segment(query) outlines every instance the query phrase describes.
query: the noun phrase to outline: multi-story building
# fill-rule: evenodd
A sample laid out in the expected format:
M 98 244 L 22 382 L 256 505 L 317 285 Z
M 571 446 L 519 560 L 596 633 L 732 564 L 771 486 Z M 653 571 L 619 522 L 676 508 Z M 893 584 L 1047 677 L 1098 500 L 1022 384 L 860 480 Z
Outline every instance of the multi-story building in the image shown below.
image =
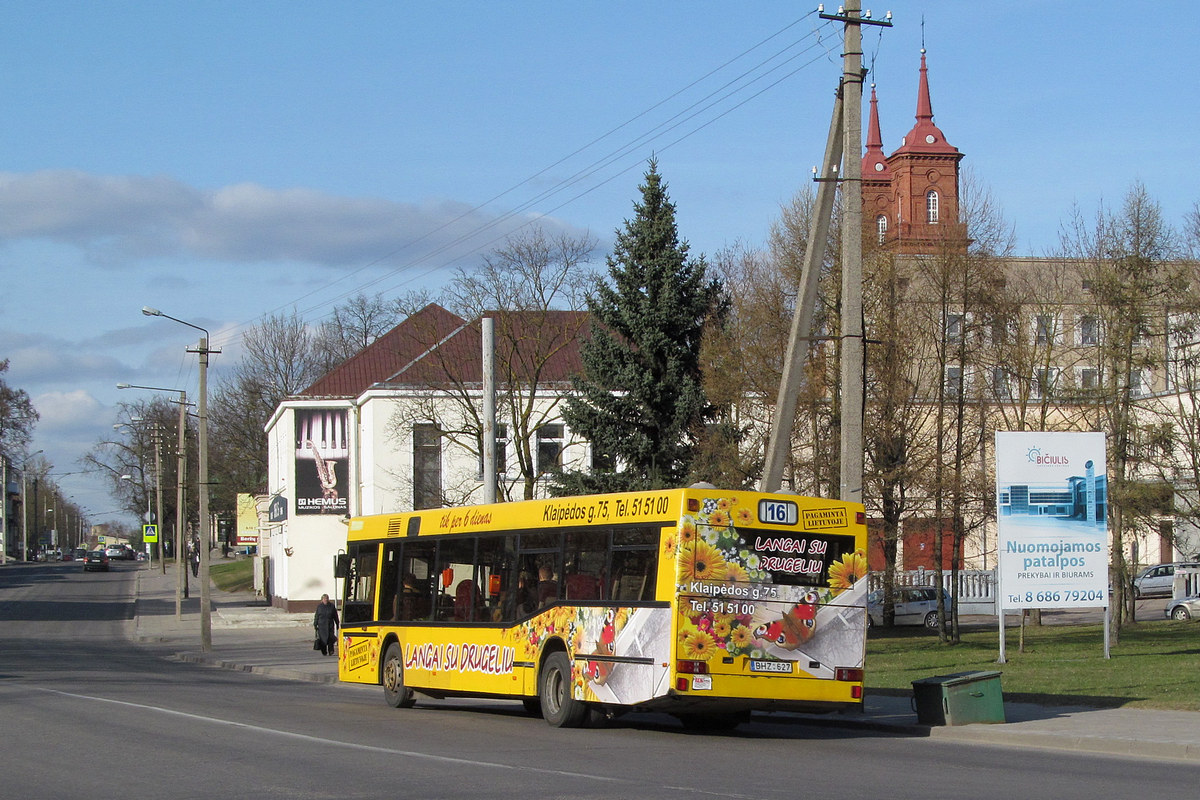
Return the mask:
M 1110 434 L 1110 461 L 1120 465 L 1113 498 L 1138 483 L 1139 506 L 1124 537 L 1132 562 L 1172 561 L 1200 550 L 1200 537 L 1187 519 L 1200 509 L 1200 422 L 1194 413 L 1192 354 L 1200 334 L 1188 335 L 1195 315 L 1183 289 L 1122 300 L 1122 272 L 1108 258 L 1030 258 L 989 251 L 974 225 L 960 179 L 961 153 L 934 122 L 925 53 L 921 52 L 915 123 L 892 154 L 884 152 L 876 91 L 872 89 L 862 185 L 868 280 L 877 292 L 867 303 L 868 338 L 878 334 L 888 305 L 901 306 L 908 321 L 899 353 L 913 387 L 906 400 L 921 410 L 905 421 L 909 459 L 926 458 L 925 474 L 908 486 L 907 507 L 898 525 L 900 569 L 931 568 L 939 562 L 935 542 L 943 532 L 941 565 L 950 567 L 952 532 L 963 534 L 961 565 L 986 568 L 995 564 L 991 440 L 996 430 L 1101 430 Z M 277 605 L 309 609 L 323 592 L 334 593 L 332 557 L 345 543 L 344 519 L 350 515 L 479 502 L 484 496 L 481 411 L 483 383 L 479 324 L 431 304 L 278 408 L 267 426 L 272 519 L 263 549 L 270 559 L 270 593 Z M 558 411 L 579 366 L 578 346 L 587 318 L 579 312 L 497 314 L 496 360 L 499 391 L 496 455 L 500 498 L 541 496 L 545 470 L 562 463 L 574 469 L 593 462 L 589 444 L 573 439 Z M 1197 271 L 1192 263 L 1157 264 L 1166 284 Z M 866 426 L 878 424 L 879 409 L 868 390 Z M 820 446 L 799 436 L 796 449 L 819 458 Z M 868 509 L 879 506 L 868 481 Z M 748 412 L 745 420 L 770 417 Z M 877 547 L 871 565 L 881 566 Z
M 959 178 L 963 156 L 934 122 L 925 55 L 922 50 L 915 123 L 893 154 L 884 154 L 876 93 L 872 88 L 866 150 L 862 158 L 864 238 L 870 244 L 865 272 L 876 293 L 867 299 L 867 328 L 877 350 L 903 359 L 911 387 L 905 400 L 925 411 L 907 416 L 908 434 L 903 446 L 910 464 L 924 458 L 923 474 L 906 487 L 907 509 L 898 529 L 900 568 L 934 567 L 938 560 L 934 543 L 938 530 L 963 536 L 963 564 L 979 567 L 995 566 L 991 443 L 996 430 L 1098 430 L 1108 434 L 1110 479 L 1123 557 L 1130 563 L 1155 563 L 1193 556 L 1200 547 L 1194 520 L 1200 511 L 1195 488 L 1200 480 L 1200 420 L 1195 412 L 1195 345 L 1200 338 L 1197 265 L 1165 249 L 1145 246 L 1149 228 L 1123 240 L 1120 228 L 1090 232 L 1077 251 L 1053 258 L 1014 257 L 985 239 L 990 220 L 976 217 Z M 941 564 L 949 568 L 949 535 L 945 535 Z M 867 426 L 872 425 L 873 398 L 867 393 Z M 872 567 L 882 566 L 881 547 L 872 554 Z M 902 346 L 877 340 L 902 335 Z M 888 327 L 898 316 L 907 327 Z
M 272 516 L 261 550 L 268 559 L 270 596 L 278 606 L 304 610 L 314 605 L 322 593 L 334 594 L 332 556 L 346 544 L 344 520 L 353 515 L 478 503 L 484 500 L 482 396 L 484 355 L 480 319 L 466 320 L 433 303 L 407 319 L 297 395 L 281 403 L 267 425 Z M 571 437 L 557 410 L 579 366 L 579 344 L 585 332 L 586 314 L 568 311 L 493 313 L 496 409 L 495 450 L 497 498 L 545 497 L 545 474 L 559 466 L 578 468 L 590 458 L 590 446 Z

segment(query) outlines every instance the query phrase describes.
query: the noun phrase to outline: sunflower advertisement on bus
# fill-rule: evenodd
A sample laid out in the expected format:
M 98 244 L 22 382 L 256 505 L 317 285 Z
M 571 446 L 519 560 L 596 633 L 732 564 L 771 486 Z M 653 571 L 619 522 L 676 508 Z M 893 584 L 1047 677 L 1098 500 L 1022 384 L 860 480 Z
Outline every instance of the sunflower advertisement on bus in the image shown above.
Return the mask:
M 678 602 L 677 646 L 679 659 L 745 666 L 751 672 L 833 677 L 834 667 L 862 667 L 864 658 L 863 635 L 867 569 L 865 552 L 857 546 L 845 508 L 805 509 L 803 531 L 782 532 L 754 527 L 764 515 L 729 498 L 708 498 L 698 512 L 684 517 L 675 543 Z

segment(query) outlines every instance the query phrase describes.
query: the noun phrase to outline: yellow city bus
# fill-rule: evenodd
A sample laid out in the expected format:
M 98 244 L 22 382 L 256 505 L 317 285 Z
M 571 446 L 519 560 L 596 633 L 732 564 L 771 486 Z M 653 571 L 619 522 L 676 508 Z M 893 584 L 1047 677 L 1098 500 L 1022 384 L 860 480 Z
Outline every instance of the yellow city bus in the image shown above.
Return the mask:
M 417 692 L 430 697 L 483 696 L 518 699 L 556 727 L 579 726 L 592 711 L 608 714 L 631 710 L 663 711 L 697 727 L 733 726 L 756 710 L 835 710 L 862 706 L 866 626 L 866 529 L 863 505 L 794 495 L 720 490 L 704 485 L 683 489 L 571 497 L 365 516 L 350 519 L 347 552 L 339 556 L 337 576 L 344 580 L 339 675 L 341 681 L 382 685 L 389 705 L 411 707 Z

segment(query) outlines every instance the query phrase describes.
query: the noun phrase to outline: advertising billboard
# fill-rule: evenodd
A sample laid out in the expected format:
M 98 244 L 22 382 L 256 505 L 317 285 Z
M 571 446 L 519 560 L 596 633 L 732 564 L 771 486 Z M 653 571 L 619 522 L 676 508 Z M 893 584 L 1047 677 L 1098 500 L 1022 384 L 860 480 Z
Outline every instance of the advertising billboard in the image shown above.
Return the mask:
M 237 546 L 255 546 L 259 544 L 259 531 L 260 527 L 258 505 L 257 501 L 254 495 L 247 493 L 239 493 L 237 497 L 236 542 Z
M 348 483 L 349 452 L 348 415 L 346 409 L 313 409 L 301 408 L 295 410 L 296 450 L 296 514 L 347 514 L 349 510 Z
M 1031 608 L 1092 608 L 1108 606 L 1108 555 L 1106 450 L 1104 434 L 1061 432 L 996 432 L 996 453 L 999 589 L 1001 608 L 1008 610 Z

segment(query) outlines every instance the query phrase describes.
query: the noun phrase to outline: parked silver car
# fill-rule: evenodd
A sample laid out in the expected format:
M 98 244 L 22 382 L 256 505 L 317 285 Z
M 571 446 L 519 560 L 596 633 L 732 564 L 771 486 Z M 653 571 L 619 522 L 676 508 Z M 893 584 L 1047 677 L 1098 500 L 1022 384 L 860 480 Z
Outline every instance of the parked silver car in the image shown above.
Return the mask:
M 1158 597 L 1170 597 L 1173 592 L 1173 584 L 1176 568 L 1181 567 L 1200 567 L 1200 563 L 1192 562 L 1175 562 L 1148 567 L 1144 570 L 1134 579 L 1133 584 L 1135 598 Z
M 927 628 L 934 629 L 938 628 L 937 598 L 936 589 L 932 587 L 896 587 L 894 597 L 895 616 L 894 621 L 896 625 L 922 625 Z M 883 590 L 879 589 L 867 594 L 868 626 L 883 625 Z M 949 613 L 949 597 L 944 601 Z
M 1192 596 L 1171 601 L 1167 604 L 1164 610 L 1165 616 L 1170 619 L 1179 620 L 1189 620 L 1200 616 L 1200 596 Z

